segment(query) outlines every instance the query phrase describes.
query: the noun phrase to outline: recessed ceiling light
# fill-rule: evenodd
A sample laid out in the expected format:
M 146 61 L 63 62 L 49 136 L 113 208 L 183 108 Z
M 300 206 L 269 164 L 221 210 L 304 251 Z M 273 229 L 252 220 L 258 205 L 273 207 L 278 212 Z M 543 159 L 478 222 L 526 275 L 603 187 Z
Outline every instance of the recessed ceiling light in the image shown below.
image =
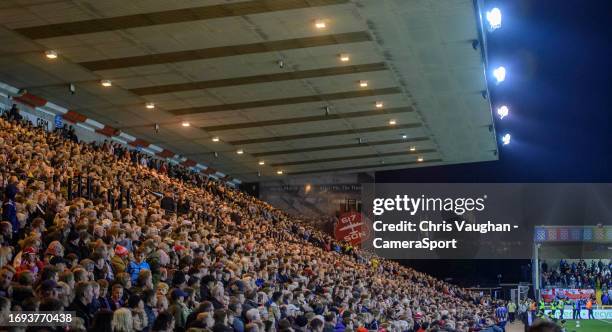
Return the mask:
M 424 158 L 422 157 L 418 157 L 417 162 L 423 162 L 424 160 Z
M 282 175 L 283 174 L 283 170 L 277 170 L 277 172 L 275 172 L 279 175 Z
M 111 87 L 112 85 L 112 84 L 111 80 L 101 80 L 101 85 L 105 87 Z
M 265 161 L 261 160 L 263 161 L 259 161 L 258 164 L 261 165 L 265 165 Z
M 339 55 L 340 59 L 342 62 L 346 62 L 350 61 L 350 56 L 348 54 L 344 53 Z
M 326 22 L 323 20 L 316 20 L 315 23 L 315 27 L 318 29 L 323 29 L 327 27 Z
M 402 134 L 402 139 L 407 139 L 407 135 L 406 134 Z
M 52 50 L 48 50 L 46 51 L 45 52 L 45 56 L 49 59 L 57 59 L 58 57 L 58 53 L 56 51 Z
M 151 102 L 147 102 L 149 103 L 145 103 L 147 104 L 145 105 L 147 109 L 153 109 L 155 108 L 155 104 Z
M 244 150 L 242 149 L 240 149 L 235 152 L 240 155 L 244 154 Z
M 364 80 L 360 80 L 359 82 L 359 86 L 364 88 L 367 87 L 368 87 L 368 81 Z
M 215 142 L 219 142 L 220 138 L 217 136 L 216 136 L 212 138 L 212 141 Z
M 378 101 L 375 103 L 375 107 L 377 108 L 381 108 L 385 105 L 384 104 L 382 101 Z
M 415 146 L 411 146 L 410 149 L 411 153 L 412 152 L 416 151 L 416 147 Z
M 185 127 L 189 127 L 190 125 L 190 123 L 188 122 L 182 122 L 182 126 Z
M 396 125 L 396 123 L 397 123 L 395 119 L 391 119 L 390 121 L 389 119 L 389 125 Z

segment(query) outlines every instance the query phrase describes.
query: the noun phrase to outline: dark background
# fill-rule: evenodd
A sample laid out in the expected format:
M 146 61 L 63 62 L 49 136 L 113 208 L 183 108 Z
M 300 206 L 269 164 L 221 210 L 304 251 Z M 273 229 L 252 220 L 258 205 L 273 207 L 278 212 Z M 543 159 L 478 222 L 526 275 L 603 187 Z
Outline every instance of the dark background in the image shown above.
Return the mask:
M 498 161 L 395 171 L 377 172 L 375 182 L 392 183 L 431 182 L 446 183 L 467 182 L 612 182 L 612 97 L 612 26 L 612 0 L 570 0 L 513 0 L 509 1 L 485 1 L 485 11 L 496 6 L 502 10 L 502 28 L 488 34 L 488 57 L 491 64 L 502 63 L 507 69 L 507 79 L 499 86 L 490 85 L 491 101 L 494 109 L 504 103 L 510 108 L 510 116 L 495 123 L 497 134 L 510 132 L 513 140 L 509 146 L 499 146 L 500 154 Z M 497 273 L 503 274 L 502 282 L 517 282 L 521 277 L 521 266 L 530 263 L 524 260 L 430 261 L 417 260 L 404 262 L 408 265 L 442 278 L 453 277 L 454 281 L 467 286 L 497 284 Z

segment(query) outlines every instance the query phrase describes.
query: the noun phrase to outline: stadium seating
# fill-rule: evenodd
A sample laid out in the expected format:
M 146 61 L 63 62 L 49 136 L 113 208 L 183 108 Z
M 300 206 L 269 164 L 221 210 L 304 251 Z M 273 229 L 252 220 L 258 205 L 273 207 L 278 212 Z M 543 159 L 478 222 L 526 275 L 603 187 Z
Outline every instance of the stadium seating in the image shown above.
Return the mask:
M 0 181 L 2 192 L 0 307 L 3 311 L 74 311 L 78 317 L 71 329 L 97 331 L 182 331 L 190 329 L 205 331 L 363 331 L 367 330 L 410 331 L 440 330 L 453 331 L 493 330 L 495 306 L 489 297 L 470 292 L 393 262 L 341 243 L 253 197 L 177 165 L 171 165 L 115 143 L 91 144 L 80 142 L 70 130 L 49 133 L 21 119 L 3 117 L 0 121 Z

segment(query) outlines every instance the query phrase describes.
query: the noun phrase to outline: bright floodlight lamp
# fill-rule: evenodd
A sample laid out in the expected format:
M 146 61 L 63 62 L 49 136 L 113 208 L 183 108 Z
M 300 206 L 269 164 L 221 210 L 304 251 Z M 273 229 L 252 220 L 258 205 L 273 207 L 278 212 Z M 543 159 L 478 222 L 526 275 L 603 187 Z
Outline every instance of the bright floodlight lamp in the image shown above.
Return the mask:
M 504 81 L 506 76 L 506 71 L 505 67 L 501 66 L 500 66 L 493 70 L 493 75 L 496 79 L 498 84 Z
M 511 139 L 511 135 L 507 133 L 508 134 L 505 134 L 502 138 L 503 145 L 508 145 L 510 143 Z
M 505 117 L 509 115 L 509 110 L 507 106 L 503 105 L 497 109 L 497 113 L 500 119 L 504 119 Z
M 493 8 L 492 10 L 487 12 L 486 14 L 486 18 L 489 24 L 489 28 L 491 32 L 501 27 L 502 20 L 502 16 L 501 11 L 499 8 Z

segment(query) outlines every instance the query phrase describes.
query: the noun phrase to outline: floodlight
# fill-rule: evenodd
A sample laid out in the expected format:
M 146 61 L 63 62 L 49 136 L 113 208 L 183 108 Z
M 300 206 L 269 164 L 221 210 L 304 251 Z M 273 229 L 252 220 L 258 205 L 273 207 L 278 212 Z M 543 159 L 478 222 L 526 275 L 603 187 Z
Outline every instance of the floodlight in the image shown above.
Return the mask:
M 487 12 L 486 14 L 486 18 L 489 24 L 489 27 L 491 31 L 493 31 L 501 27 L 502 17 L 501 10 L 498 8 L 493 8 L 492 10 Z
M 508 145 L 510 143 L 511 139 L 511 135 L 507 133 L 508 134 L 505 134 L 502 138 L 503 145 Z
M 496 79 L 498 84 L 504 81 L 506 76 L 506 71 L 505 67 L 501 66 L 493 70 L 493 75 Z

